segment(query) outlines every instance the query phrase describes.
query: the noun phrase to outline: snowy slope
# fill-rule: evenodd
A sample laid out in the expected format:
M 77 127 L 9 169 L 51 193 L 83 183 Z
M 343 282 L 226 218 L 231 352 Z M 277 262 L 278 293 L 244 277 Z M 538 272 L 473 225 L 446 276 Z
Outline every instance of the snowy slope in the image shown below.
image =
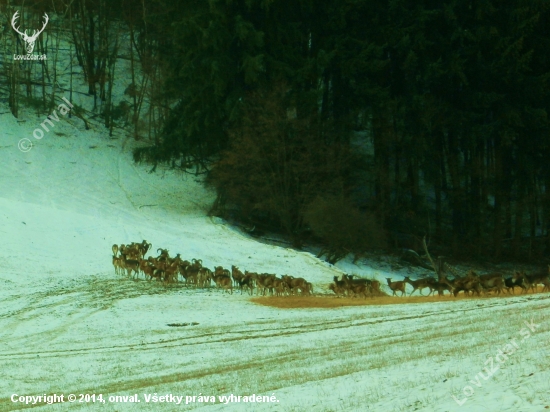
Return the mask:
M 134 281 L 116 276 L 111 263 L 111 244 L 145 240 L 188 259 L 200 258 L 207 267 L 236 265 L 247 270 L 302 276 L 314 283 L 316 291 L 324 291 L 338 271 L 308 253 L 259 243 L 220 221 L 205 216 L 214 194 L 203 188 L 194 176 L 163 170 L 153 175 L 130 161 L 133 142 L 120 135 L 111 140 L 99 127 L 84 132 L 78 119 L 64 119 L 38 142 L 31 133 L 43 119 L 28 115 L 20 123 L 8 113 L 0 116 L 0 149 L 2 156 L 0 179 L 0 232 L 3 242 L 0 263 L 0 361 L 4 378 L 0 380 L 0 411 L 33 407 L 45 411 L 66 409 L 67 405 L 25 404 L 11 402 L 12 395 L 102 393 L 106 403 L 73 403 L 70 409 L 113 411 L 231 410 L 236 411 L 541 411 L 550 405 L 548 389 L 550 359 L 549 354 L 548 295 L 484 300 L 473 299 L 426 304 L 287 310 L 258 306 L 243 295 L 165 286 L 155 282 Z M 253 395 L 274 396 L 279 402 L 213 404 L 195 401 L 185 405 L 185 396 Z M 483 370 L 513 338 L 518 346 L 489 378 Z M 152 394 L 184 396 L 183 404 L 146 402 Z M 17 141 L 28 136 L 35 144 L 27 154 L 17 149 Z M 139 403 L 110 403 L 109 397 L 136 395 Z M 528 338 L 522 333 L 532 319 L 539 327 L 533 327 Z M 351 272 L 352 263 L 342 262 L 341 267 Z M 372 273 L 370 268 L 357 268 L 358 273 Z M 189 324 L 181 327 L 169 327 L 170 323 Z

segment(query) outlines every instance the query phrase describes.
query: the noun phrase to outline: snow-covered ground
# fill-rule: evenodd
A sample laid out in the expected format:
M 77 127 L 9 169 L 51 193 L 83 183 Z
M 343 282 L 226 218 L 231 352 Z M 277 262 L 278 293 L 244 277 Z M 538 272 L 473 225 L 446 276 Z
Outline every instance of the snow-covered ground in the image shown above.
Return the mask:
M 253 304 L 246 295 L 164 286 L 157 282 L 135 281 L 115 275 L 111 262 L 111 244 L 145 240 L 188 259 L 199 258 L 209 267 L 235 265 L 247 270 L 301 276 L 313 282 L 316 291 L 323 293 L 340 270 L 318 260 L 312 254 L 260 243 L 205 213 L 214 197 L 192 176 L 164 170 L 154 174 L 132 163 L 130 152 L 133 142 L 120 135 L 110 140 L 102 130 L 82 131 L 79 119 L 64 119 L 40 140 L 32 139 L 32 132 L 43 119 L 30 116 L 20 123 L 8 113 L 0 116 L 0 149 L 2 156 L 0 179 L 0 232 L 2 236 L 0 283 L 0 411 L 34 407 L 45 411 L 66 409 L 67 405 L 13 403 L 21 397 L 56 394 L 78 395 L 70 409 L 122 411 L 223 410 L 252 411 L 541 411 L 549 407 L 550 336 L 547 315 L 550 302 L 546 294 L 498 299 L 326 309 L 279 309 Z M 240 396 L 261 395 L 277 402 L 242 402 L 220 403 L 218 396 Z M 374 270 L 344 262 L 340 265 L 346 271 L 372 275 Z M 30 136 L 35 146 L 26 154 L 17 149 L 17 141 Z M 78 402 L 81 394 L 102 394 L 104 402 Z M 152 401 L 168 394 L 183 396 L 181 404 Z M 140 400 L 135 403 L 123 403 L 123 399 Z M 189 324 L 171 328 L 170 323 Z

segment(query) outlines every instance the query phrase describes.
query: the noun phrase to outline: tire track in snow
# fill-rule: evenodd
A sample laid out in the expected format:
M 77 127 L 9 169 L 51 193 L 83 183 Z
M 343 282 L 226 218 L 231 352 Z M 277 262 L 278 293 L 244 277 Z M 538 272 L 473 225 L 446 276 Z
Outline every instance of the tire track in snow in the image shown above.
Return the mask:
M 466 312 L 481 310 L 477 307 L 458 309 L 438 310 L 417 314 L 387 317 L 376 319 L 365 319 L 372 315 L 366 312 L 359 319 L 349 320 L 337 319 L 329 321 L 306 323 L 295 326 L 291 326 L 284 330 L 279 327 L 253 329 L 235 330 L 234 325 L 221 327 L 220 331 L 209 333 L 201 333 L 196 335 L 179 337 L 171 339 L 165 339 L 144 343 L 132 343 L 120 345 L 111 345 L 79 348 L 63 350 L 16 352 L 12 352 L 0 354 L 0 359 L 19 359 L 32 358 L 38 355 L 42 357 L 60 357 L 73 356 L 92 353 L 100 353 L 133 351 L 137 348 L 141 351 L 156 350 L 163 348 L 233 342 L 304 334 L 324 332 L 339 329 L 350 329 L 392 322 L 400 322 L 414 319 L 437 318 L 443 318 L 447 320 L 449 315 L 453 315 L 459 318 Z M 496 303 L 485 305 L 485 309 L 492 307 L 503 306 L 507 309 L 524 302 L 519 301 L 511 303 Z M 550 307 L 550 303 L 541 307 Z
M 59 333 L 67 329 L 71 326 L 99 312 L 111 308 L 118 300 L 142 296 L 144 292 L 143 287 L 136 288 L 136 282 L 124 282 L 124 279 L 111 281 L 87 279 L 80 285 L 68 286 L 62 289 L 58 288 L 26 295 L 17 295 L 6 298 L 4 302 L 10 301 L 10 307 L 13 307 L 16 301 L 21 300 L 20 309 L 10 310 L 0 314 L 1 327 L 3 332 L 0 336 L 0 343 L 12 344 L 30 339 L 46 339 L 53 340 L 59 338 Z M 14 337 L 14 332 L 24 327 L 34 330 L 33 323 L 39 323 L 41 318 L 48 316 L 56 310 L 64 306 L 68 308 L 63 312 L 63 316 L 70 316 L 72 320 L 42 331 L 34 332 Z M 158 289 L 157 293 L 165 290 Z

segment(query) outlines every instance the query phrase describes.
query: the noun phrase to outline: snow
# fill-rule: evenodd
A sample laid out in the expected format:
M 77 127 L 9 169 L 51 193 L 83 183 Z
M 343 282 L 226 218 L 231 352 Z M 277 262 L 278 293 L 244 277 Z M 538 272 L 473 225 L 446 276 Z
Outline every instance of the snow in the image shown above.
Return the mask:
M 206 216 L 215 194 L 203 187 L 199 178 L 163 168 L 151 175 L 148 167 L 133 164 L 130 151 L 137 144 L 118 131 L 112 139 L 98 123 L 86 132 L 80 119 L 64 117 L 40 141 L 31 135 L 46 117 L 22 112 L 21 121 L 13 118 L 6 107 L 0 107 L 0 150 L 2 161 L 0 177 L 0 233 L 3 239 L 0 263 L 0 361 L 3 376 L 0 382 L 0 411 L 36 408 L 45 411 L 60 411 L 60 405 L 14 403 L 11 396 L 78 395 L 70 409 L 132 411 L 150 410 L 267 411 L 539 411 L 549 407 L 549 328 L 545 315 L 550 305 L 547 294 L 490 299 L 469 299 L 417 304 L 342 307 L 330 309 L 280 309 L 254 304 L 247 295 L 225 293 L 216 289 L 200 290 L 116 276 L 111 263 L 111 245 L 147 239 L 156 248 L 166 248 L 185 259 L 200 258 L 207 267 L 236 265 L 244 270 L 301 276 L 314 283 L 314 290 L 328 295 L 327 285 L 344 271 L 378 278 L 384 286 L 386 276 L 401 279 L 402 274 L 369 263 L 358 266 L 346 259 L 333 268 L 310 253 L 259 242 L 219 219 Z M 205 403 L 191 400 L 186 404 L 185 396 L 274 396 L 278 402 Z M 487 381 L 479 375 L 513 338 L 518 347 Z M 153 396 L 183 396 L 183 405 L 170 402 L 151 402 Z M 102 394 L 104 402 L 79 402 L 78 394 Z M 109 397 L 136 395 L 140 403 L 110 402 Z M 22 137 L 31 140 L 34 146 L 25 154 L 16 147 Z

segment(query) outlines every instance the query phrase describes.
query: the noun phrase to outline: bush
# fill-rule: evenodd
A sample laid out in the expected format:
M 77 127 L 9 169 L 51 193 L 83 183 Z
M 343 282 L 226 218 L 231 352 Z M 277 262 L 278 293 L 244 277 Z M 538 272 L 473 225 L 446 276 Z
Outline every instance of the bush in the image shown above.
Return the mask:
M 362 212 L 352 205 L 350 201 L 342 198 L 334 197 L 324 198 L 318 197 L 306 207 L 305 220 L 309 225 L 313 233 L 322 241 L 324 246 L 318 257 L 326 255 L 327 261 L 333 264 L 345 257 L 349 252 L 355 255 L 354 262 L 359 258 L 361 254 L 370 249 L 384 247 L 386 242 L 384 230 L 378 222 L 374 214 Z
M 298 118 L 292 115 L 294 106 L 290 100 L 288 88 L 283 85 L 269 91 L 258 91 L 251 93 L 243 103 L 241 122 L 229 130 L 230 148 L 223 152 L 220 159 L 214 166 L 207 181 L 217 189 L 218 199 L 212 210 L 218 209 L 226 203 L 237 207 L 242 216 L 262 216 L 263 222 L 273 222 L 276 229 L 287 234 L 295 247 L 301 247 L 306 231 L 304 224 L 304 215 L 307 205 L 321 193 L 337 193 L 350 185 L 351 180 L 352 156 L 346 145 L 328 141 L 329 133 L 321 134 L 317 116 L 308 114 Z

